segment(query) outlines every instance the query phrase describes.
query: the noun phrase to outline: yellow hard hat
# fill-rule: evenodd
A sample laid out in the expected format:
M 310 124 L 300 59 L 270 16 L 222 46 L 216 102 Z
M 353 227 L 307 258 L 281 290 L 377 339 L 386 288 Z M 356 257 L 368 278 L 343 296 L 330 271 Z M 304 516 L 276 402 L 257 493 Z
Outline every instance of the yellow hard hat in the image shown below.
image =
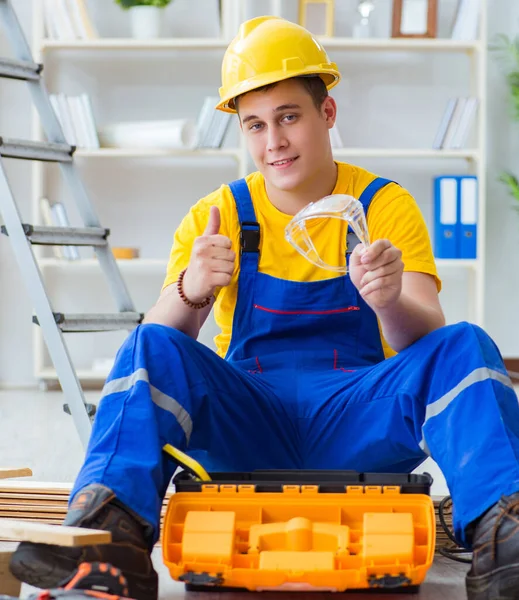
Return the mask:
M 293 77 L 315 75 L 320 76 L 329 90 L 340 81 L 340 74 L 335 63 L 331 62 L 324 48 L 310 32 L 301 26 L 281 18 L 272 16 L 263 16 L 251 19 L 241 25 L 238 34 L 229 45 L 224 56 L 222 66 L 222 85 L 219 90 L 221 100 L 216 108 L 225 112 L 235 113 L 234 98 L 252 90 Z

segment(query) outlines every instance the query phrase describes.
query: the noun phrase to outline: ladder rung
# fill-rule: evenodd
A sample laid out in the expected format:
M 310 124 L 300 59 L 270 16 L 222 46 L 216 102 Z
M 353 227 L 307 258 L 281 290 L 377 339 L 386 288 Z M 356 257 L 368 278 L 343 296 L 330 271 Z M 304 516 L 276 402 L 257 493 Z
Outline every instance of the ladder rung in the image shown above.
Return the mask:
M 32 62 L 13 60 L 4 58 L 0 58 L 0 77 L 27 81 L 29 80 L 38 81 L 41 76 L 40 74 L 43 68 L 43 65 Z
M 7 139 L 0 137 L 0 155 L 10 158 L 16 158 L 30 160 L 57 162 L 72 162 L 72 155 L 76 148 L 67 144 L 29 141 Z
M 122 312 L 110 314 L 73 314 L 53 313 L 55 321 L 63 332 L 85 332 L 106 331 L 132 329 L 138 326 L 143 318 L 144 314 L 136 312 Z M 33 323 L 39 324 L 38 318 L 33 315 Z
M 95 227 L 80 228 L 74 227 L 34 226 L 30 224 L 22 224 L 25 234 L 32 244 L 39 245 L 53 245 L 58 246 L 62 245 L 85 246 L 107 246 L 107 238 L 111 230 L 105 228 Z M 8 235 L 7 228 L 3 225 L 0 230 L 3 234 Z

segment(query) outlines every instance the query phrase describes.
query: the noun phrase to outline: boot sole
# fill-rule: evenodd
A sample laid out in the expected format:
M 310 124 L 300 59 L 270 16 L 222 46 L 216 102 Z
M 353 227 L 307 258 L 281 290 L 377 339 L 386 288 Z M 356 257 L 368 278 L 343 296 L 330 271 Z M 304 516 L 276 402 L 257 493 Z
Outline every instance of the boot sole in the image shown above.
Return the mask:
M 468 600 L 519 600 L 519 564 L 513 564 L 495 570 L 483 576 L 466 576 L 466 585 Z
M 9 567 L 11 572 L 18 580 L 35 587 L 45 589 L 52 589 L 58 587 L 69 578 L 76 570 L 78 566 L 78 558 L 63 556 L 63 547 L 31 543 L 26 545 L 22 542 L 13 555 Z M 146 575 L 132 574 L 126 574 L 131 597 L 141 600 L 157 600 L 158 594 L 158 575 L 153 571 Z
M 31 546 L 25 546 L 21 543 L 11 558 L 10 567 L 11 573 L 19 580 L 35 587 L 47 589 L 57 587 L 59 583 L 71 575 L 77 569 L 77 561 L 71 558 L 70 559 L 55 551 L 51 545 L 37 544 L 31 544 Z

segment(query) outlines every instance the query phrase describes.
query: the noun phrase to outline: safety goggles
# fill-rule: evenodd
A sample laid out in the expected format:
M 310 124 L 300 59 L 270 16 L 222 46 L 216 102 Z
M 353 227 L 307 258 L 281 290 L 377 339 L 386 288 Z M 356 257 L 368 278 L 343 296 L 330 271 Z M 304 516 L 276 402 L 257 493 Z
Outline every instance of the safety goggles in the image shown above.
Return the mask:
M 369 246 L 369 235 L 364 210 L 362 204 L 352 196 L 340 194 L 327 196 L 316 202 L 310 203 L 297 213 L 285 228 L 285 238 L 302 256 L 313 264 L 321 268 L 341 273 L 347 273 L 347 265 L 330 265 L 323 260 L 315 246 L 307 229 L 307 222 L 317 219 L 332 218 L 344 220 L 349 224 L 358 238 L 365 246 Z

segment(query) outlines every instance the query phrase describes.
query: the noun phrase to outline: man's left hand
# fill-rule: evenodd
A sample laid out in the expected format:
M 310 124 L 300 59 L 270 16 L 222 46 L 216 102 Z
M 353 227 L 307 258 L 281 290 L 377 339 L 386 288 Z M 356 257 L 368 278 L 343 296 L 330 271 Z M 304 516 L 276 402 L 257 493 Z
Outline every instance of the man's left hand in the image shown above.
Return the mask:
M 399 299 L 402 289 L 402 282 L 404 265 L 401 258 L 402 254 L 400 250 L 393 246 L 389 240 L 379 239 L 366 249 L 362 243 L 356 246 L 350 258 L 349 269 L 351 280 L 365 301 L 375 312 L 389 307 Z

